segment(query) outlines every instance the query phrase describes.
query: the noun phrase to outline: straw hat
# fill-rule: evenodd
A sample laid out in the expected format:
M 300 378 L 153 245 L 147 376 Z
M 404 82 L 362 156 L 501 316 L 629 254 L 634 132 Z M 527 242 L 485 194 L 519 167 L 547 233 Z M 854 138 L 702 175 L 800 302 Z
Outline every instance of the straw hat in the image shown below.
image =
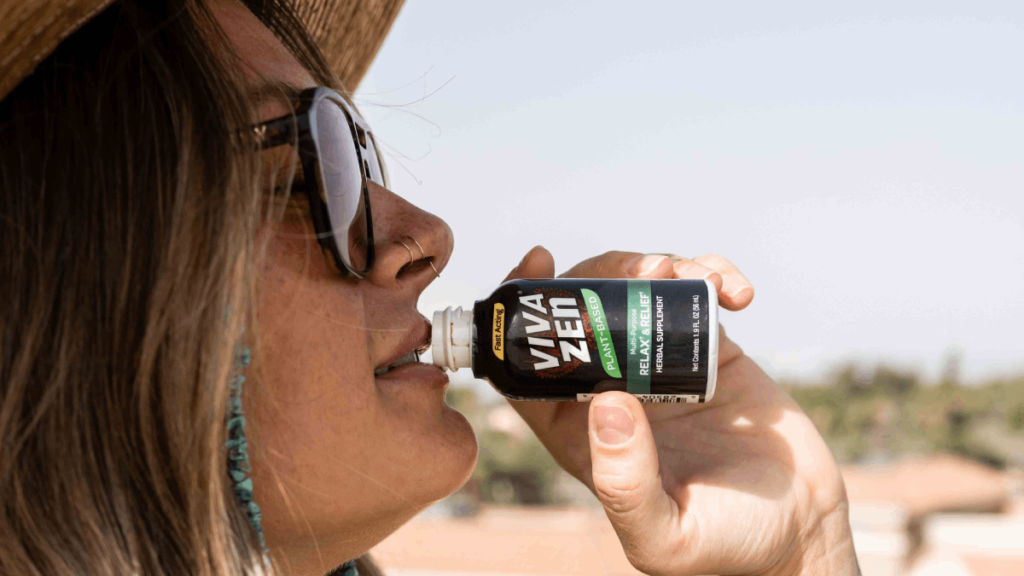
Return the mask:
M 116 0 L 0 0 L 0 100 L 4 97 L 68 36 Z M 355 88 L 364 75 L 382 43 L 404 0 L 296 0 L 298 12 L 345 86 Z

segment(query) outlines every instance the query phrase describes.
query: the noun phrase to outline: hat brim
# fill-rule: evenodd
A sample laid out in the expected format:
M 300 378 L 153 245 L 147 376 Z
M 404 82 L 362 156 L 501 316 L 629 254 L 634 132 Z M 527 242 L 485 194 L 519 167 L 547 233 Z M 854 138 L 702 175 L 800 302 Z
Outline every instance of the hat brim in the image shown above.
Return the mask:
M 299 15 L 318 44 L 326 58 L 346 89 L 354 90 L 364 77 L 396 18 L 405 0 L 298 0 Z
M 405 0 L 296 0 L 297 15 L 305 24 L 345 88 L 352 91 L 358 86 L 381 46 Z M 74 2 L 63 0 L 1 0 L 0 5 L 0 99 L 4 98 L 52 52 L 60 42 L 110 5 L 115 0 L 78 0 Z

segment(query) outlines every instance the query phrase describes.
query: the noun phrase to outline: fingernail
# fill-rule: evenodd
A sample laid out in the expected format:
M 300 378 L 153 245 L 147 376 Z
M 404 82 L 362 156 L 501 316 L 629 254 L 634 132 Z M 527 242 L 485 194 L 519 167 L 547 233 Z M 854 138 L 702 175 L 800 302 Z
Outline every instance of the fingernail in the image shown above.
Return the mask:
M 626 442 L 632 437 L 634 430 L 634 422 L 623 408 L 599 406 L 595 408 L 594 414 L 595 420 L 595 428 L 598 438 L 602 443 L 610 445 L 618 445 Z
M 743 287 L 733 291 L 727 294 L 730 300 L 736 301 L 743 292 L 752 289 L 749 287 Z
M 639 271 L 639 276 L 646 276 L 652 273 L 657 269 L 659 265 L 667 259 L 667 257 L 663 255 L 647 255 L 638 260 L 637 268 Z

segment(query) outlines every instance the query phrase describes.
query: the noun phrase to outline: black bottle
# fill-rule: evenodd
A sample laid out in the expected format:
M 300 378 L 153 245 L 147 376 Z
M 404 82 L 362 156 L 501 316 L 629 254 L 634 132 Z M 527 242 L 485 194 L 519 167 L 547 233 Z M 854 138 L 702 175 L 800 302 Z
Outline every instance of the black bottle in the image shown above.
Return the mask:
M 553 279 L 549 280 L 514 280 L 501 285 L 487 299 L 475 302 L 471 313 L 460 308 L 434 312 L 432 327 L 432 354 L 434 364 L 451 371 L 470 366 L 475 377 L 489 381 L 503 395 L 518 400 L 585 401 L 601 391 L 624 390 L 647 402 L 709 402 L 714 394 L 717 371 L 718 341 L 718 302 L 714 284 L 705 280 L 643 280 Z

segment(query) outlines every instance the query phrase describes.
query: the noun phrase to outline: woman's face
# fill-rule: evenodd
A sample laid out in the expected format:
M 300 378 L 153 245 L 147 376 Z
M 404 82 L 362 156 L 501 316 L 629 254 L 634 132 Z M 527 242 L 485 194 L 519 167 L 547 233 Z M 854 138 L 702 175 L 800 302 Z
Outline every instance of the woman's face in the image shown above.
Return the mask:
M 261 393 L 245 397 L 245 409 L 250 418 L 255 496 L 263 512 L 263 524 L 268 545 L 278 560 L 291 566 L 295 573 L 321 573 L 364 552 L 426 506 L 458 489 L 470 475 L 476 459 L 476 440 L 465 418 L 443 402 L 448 376 L 432 365 L 412 364 L 375 377 L 374 369 L 387 365 L 425 343 L 430 325 L 416 310 L 417 297 L 436 275 L 424 258 L 430 258 L 439 272 L 446 264 L 454 247 L 451 231 L 442 220 L 419 209 L 383 187 L 370 186 L 377 259 L 369 278 L 357 281 L 343 278 L 329 266 L 314 238 L 308 212 L 290 214 L 269 232 L 272 236 L 261 270 L 262 290 L 257 310 L 262 344 L 261 373 L 249 376 Z M 251 13 L 235 0 L 217 0 L 212 3 L 217 18 L 240 55 L 246 73 L 253 83 L 269 79 L 304 87 L 316 85 L 310 75 Z M 261 112 L 265 120 L 287 113 L 281 104 L 266 104 Z M 410 251 L 397 241 L 405 241 L 418 261 L 410 265 Z

